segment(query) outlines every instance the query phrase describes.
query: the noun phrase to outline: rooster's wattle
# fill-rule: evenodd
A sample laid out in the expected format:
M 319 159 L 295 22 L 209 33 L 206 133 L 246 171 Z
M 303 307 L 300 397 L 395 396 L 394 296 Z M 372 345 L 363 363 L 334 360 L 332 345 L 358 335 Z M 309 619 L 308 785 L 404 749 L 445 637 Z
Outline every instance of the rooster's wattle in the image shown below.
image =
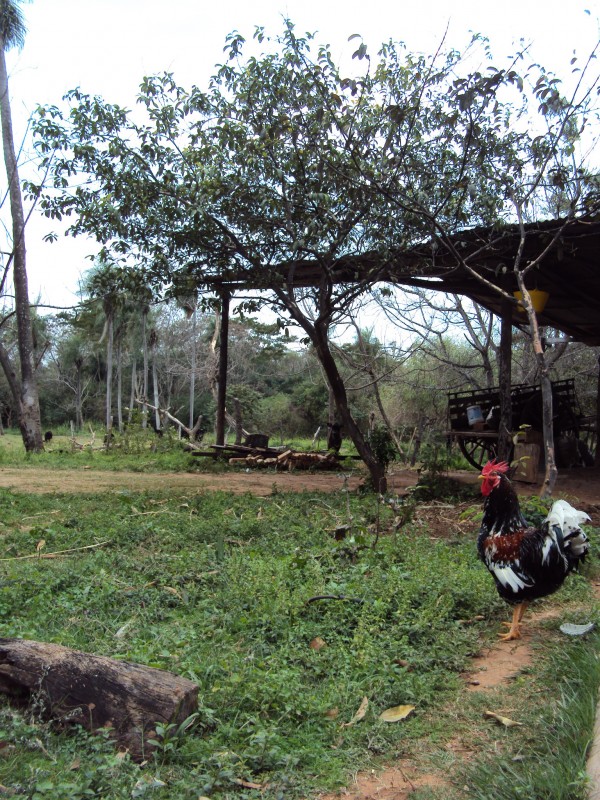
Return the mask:
M 522 515 L 517 495 L 507 475 L 509 464 L 501 461 L 490 461 L 483 468 L 480 476 L 482 480 L 481 489 L 484 496 L 484 513 L 478 540 L 478 554 L 494 578 L 498 592 L 503 599 L 515 606 L 511 623 L 505 623 L 510 630 L 500 637 L 504 640 L 520 639 L 520 624 L 525 610 L 530 601 L 549 595 L 559 589 L 567 576 L 585 557 L 589 548 L 588 538 L 579 526 L 591 518 L 584 512 L 577 510 L 564 500 L 556 501 L 540 527 L 530 526 Z

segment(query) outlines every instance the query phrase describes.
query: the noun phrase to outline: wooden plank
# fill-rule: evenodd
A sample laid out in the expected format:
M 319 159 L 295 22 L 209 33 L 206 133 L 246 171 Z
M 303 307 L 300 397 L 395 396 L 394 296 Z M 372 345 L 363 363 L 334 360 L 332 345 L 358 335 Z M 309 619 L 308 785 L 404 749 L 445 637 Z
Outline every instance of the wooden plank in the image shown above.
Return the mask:
M 540 448 L 538 444 L 530 443 L 517 443 L 514 449 L 514 460 L 518 462 L 518 466 L 514 476 L 514 480 L 527 483 L 536 483 L 538 478 L 538 474 L 540 459 Z

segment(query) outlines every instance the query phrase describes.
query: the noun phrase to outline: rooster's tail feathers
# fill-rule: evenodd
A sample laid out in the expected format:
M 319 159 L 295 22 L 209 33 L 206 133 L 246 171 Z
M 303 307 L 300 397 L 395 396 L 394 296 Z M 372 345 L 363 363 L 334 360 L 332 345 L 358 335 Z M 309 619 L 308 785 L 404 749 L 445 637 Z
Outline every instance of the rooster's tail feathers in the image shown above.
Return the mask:
M 557 500 L 553 505 L 545 521 L 550 527 L 559 526 L 566 541 L 572 533 L 581 533 L 579 526 L 590 519 L 589 515 L 572 507 L 569 503 L 563 500 Z
M 589 549 L 589 542 L 588 538 L 584 532 L 580 530 L 577 533 L 571 534 L 569 538 L 565 540 L 565 546 L 569 546 L 572 554 L 577 558 L 584 559 Z
M 548 525 L 548 531 L 550 538 L 557 547 L 559 552 L 571 563 L 575 563 L 579 560 L 583 561 L 589 549 L 589 541 L 585 533 L 579 526 L 590 519 L 587 513 L 577 510 L 564 500 L 558 500 L 553 505 L 545 521 Z M 546 559 L 549 553 L 544 553 Z

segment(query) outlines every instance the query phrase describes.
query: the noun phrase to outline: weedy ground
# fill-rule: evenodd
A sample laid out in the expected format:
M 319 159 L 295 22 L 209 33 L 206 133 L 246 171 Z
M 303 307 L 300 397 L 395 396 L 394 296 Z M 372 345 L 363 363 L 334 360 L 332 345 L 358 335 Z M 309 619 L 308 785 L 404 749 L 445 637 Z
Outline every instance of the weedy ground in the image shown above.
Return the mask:
M 432 530 L 417 504 L 407 515 L 367 494 L 278 494 L 260 498 L 223 493 L 173 492 L 30 495 L 0 490 L 0 617 L 2 636 L 32 638 L 169 670 L 195 681 L 200 687 L 198 716 L 183 730 L 166 730 L 144 764 L 135 764 L 108 739 L 40 718 L 34 705 L 22 710 L 0 705 L 0 792 L 18 799 L 151 798 L 306 798 L 348 783 L 355 769 L 373 769 L 409 754 L 445 776 L 445 788 L 418 788 L 413 798 L 583 798 L 583 767 L 599 679 L 596 637 L 566 641 L 554 620 L 536 645 L 539 657 L 528 671 L 512 683 L 494 707 L 523 726 L 497 727 L 482 715 L 490 699 L 465 694 L 463 673 L 475 653 L 495 634 L 506 612 L 485 569 L 476 561 L 474 543 L 478 505 L 464 506 L 452 515 L 445 505 L 448 530 Z M 596 619 L 589 579 L 576 574 L 561 593 L 562 622 Z M 398 723 L 382 722 L 378 714 L 396 705 L 414 705 L 414 712 Z M 100 543 L 104 546 L 52 559 L 22 558 Z M 471 756 L 463 761 L 447 744 L 458 739 L 470 742 Z

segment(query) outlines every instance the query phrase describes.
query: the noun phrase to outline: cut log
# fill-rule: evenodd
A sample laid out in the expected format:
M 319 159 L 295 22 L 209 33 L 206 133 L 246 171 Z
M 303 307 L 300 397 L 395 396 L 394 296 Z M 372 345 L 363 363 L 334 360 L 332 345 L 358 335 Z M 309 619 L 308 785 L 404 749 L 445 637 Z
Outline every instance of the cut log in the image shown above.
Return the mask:
M 309 469 L 313 468 L 326 469 L 336 469 L 339 465 L 339 460 L 337 454 L 332 451 L 325 454 L 306 452 L 293 452 L 288 455 L 286 459 L 285 464 L 289 470 L 296 469 Z
M 42 706 L 49 718 L 82 725 L 92 731 L 102 727 L 111 729 L 120 745 L 129 751 L 133 758 L 138 759 L 148 755 L 147 739 L 155 737 L 155 724 L 182 723 L 197 707 L 198 687 L 192 682 L 166 671 L 73 650 L 59 645 L 28 640 L 0 638 L 0 691 L 22 701 L 34 699 L 37 706 Z
M 288 449 L 283 452 L 277 456 L 277 462 L 280 464 L 286 463 L 288 458 L 294 452 L 290 449 Z

